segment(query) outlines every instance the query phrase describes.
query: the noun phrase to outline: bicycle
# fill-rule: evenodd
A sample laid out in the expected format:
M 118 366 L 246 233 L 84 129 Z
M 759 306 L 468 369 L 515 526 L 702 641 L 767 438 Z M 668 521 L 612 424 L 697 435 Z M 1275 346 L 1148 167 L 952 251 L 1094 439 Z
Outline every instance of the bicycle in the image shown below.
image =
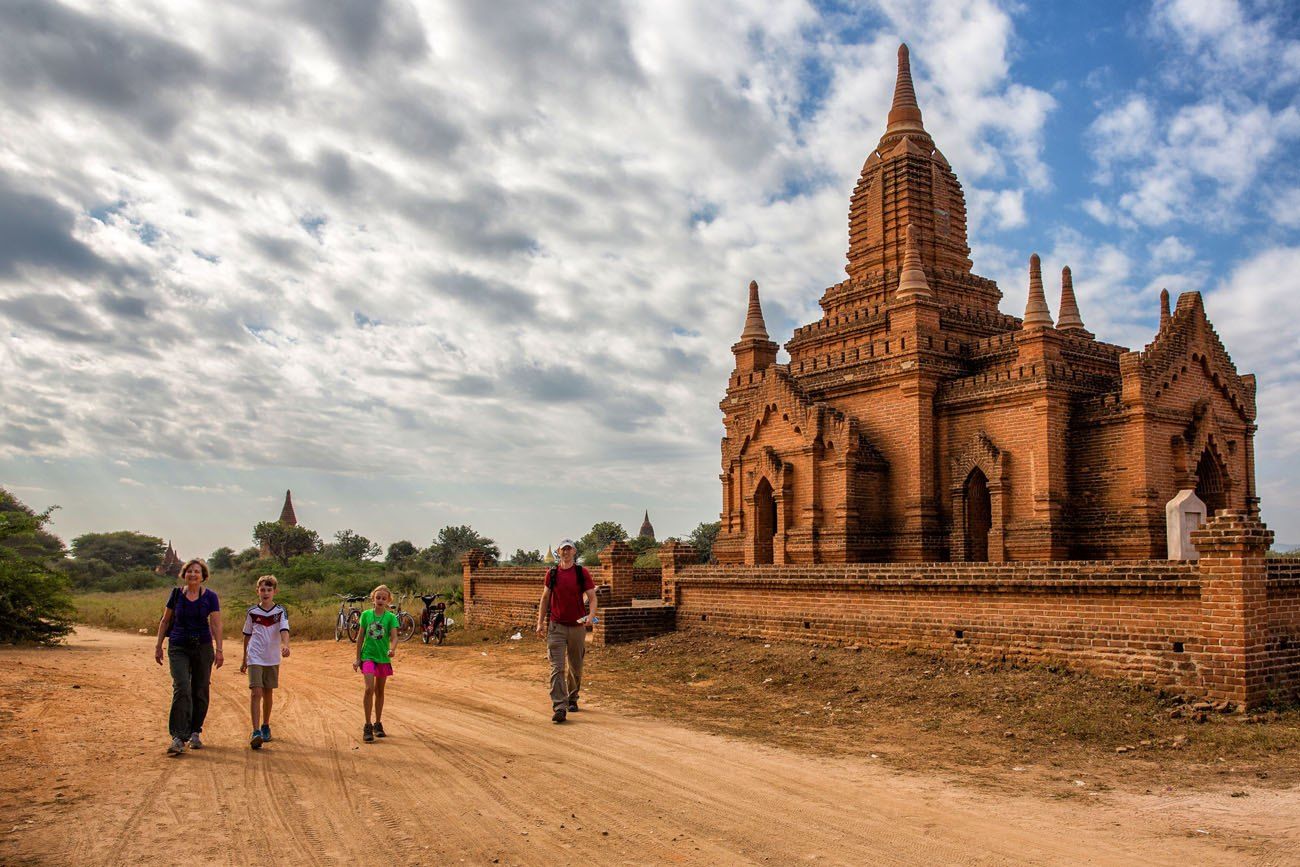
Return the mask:
M 396 598 L 393 609 L 398 618 L 398 637 L 400 642 L 407 642 L 413 637 L 416 627 L 416 622 L 414 617 L 402 608 L 402 602 L 410 597 L 410 594 L 404 593 Z
M 339 642 L 346 633 L 349 641 L 355 643 L 359 630 L 359 621 L 361 610 L 355 606 L 355 603 L 364 601 L 367 597 L 360 595 L 335 594 L 341 601 L 335 625 L 334 640 Z M 349 603 L 353 603 L 352 607 L 348 607 Z

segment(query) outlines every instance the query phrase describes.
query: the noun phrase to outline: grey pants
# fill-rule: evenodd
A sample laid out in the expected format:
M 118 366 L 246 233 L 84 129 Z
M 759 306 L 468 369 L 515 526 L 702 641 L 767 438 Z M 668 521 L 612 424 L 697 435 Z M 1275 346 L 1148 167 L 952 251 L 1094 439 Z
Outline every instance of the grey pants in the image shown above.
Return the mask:
M 215 657 L 214 646 L 210 643 L 183 643 L 169 642 L 168 655 L 169 666 L 173 682 L 173 692 L 171 709 L 169 717 L 169 732 L 172 737 L 187 740 L 193 733 L 201 731 L 208 710 L 210 680 Z
M 568 626 L 552 622 L 549 626 L 547 637 L 547 651 L 550 664 L 550 696 L 554 710 L 567 709 L 569 703 L 578 701 L 585 651 L 586 625 Z

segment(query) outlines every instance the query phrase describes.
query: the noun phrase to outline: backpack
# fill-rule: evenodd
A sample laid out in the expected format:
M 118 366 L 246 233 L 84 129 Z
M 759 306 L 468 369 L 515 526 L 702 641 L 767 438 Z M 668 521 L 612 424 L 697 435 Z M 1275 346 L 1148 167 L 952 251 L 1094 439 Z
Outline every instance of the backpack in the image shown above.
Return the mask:
M 584 587 L 585 583 L 584 578 L 591 581 L 589 573 L 584 567 L 579 564 L 575 563 L 575 567 L 578 573 L 578 580 L 580 595 L 584 592 L 590 592 Z M 545 585 L 549 590 L 554 591 L 558 580 L 558 565 L 554 565 L 548 570 Z M 594 590 L 594 580 L 592 582 L 592 590 Z

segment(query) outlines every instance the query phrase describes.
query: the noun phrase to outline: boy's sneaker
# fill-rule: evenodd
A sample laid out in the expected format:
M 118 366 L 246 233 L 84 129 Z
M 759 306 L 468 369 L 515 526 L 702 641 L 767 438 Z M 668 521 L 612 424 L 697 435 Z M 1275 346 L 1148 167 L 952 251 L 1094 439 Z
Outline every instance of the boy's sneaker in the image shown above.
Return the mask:
M 250 743 L 251 748 L 255 750 L 260 749 L 265 739 L 262 730 L 258 729 L 254 729 L 251 736 Z
M 580 711 L 577 700 L 571 700 L 568 704 L 568 712 L 576 712 Z
M 167 751 L 168 755 L 173 756 L 178 756 L 183 754 L 185 746 L 184 741 L 178 737 L 173 737 Z
M 552 717 L 552 722 L 558 724 L 566 722 L 567 711 L 563 708 L 555 711 Z
M 192 750 L 197 750 L 203 747 L 199 732 L 193 732 L 189 740 L 189 745 Z
M 381 722 L 377 721 L 373 725 L 373 732 L 376 738 L 380 738 L 387 737 Z
M 363 734 L 363 741 L 369 743 L 374 742 L 374 736 L 373 725 L 369 723 L 364 725 Z
M 264 742 L 269 742 L 272 740 L 270 728 L 268 724 L 263 724 L 260 729 L 261 739 Z

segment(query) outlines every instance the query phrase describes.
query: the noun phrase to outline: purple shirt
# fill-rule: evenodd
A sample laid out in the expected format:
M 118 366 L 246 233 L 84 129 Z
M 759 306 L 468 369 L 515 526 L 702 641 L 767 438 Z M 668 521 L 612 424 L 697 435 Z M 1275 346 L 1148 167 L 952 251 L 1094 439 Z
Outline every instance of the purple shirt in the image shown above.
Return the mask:
M 183 588 L 174 588 L 166 606 L 173 611 L 173 618 L 168 637 L 173 642 L 184 642 L 197 641 L 201 643 L 212 643 L 212 637 L 209 626 L 208 618 L 211 613 L 220 610 L 219 600 L 216 593 L 203 587 L 197 600 L 192 601 L 187 598 Z

